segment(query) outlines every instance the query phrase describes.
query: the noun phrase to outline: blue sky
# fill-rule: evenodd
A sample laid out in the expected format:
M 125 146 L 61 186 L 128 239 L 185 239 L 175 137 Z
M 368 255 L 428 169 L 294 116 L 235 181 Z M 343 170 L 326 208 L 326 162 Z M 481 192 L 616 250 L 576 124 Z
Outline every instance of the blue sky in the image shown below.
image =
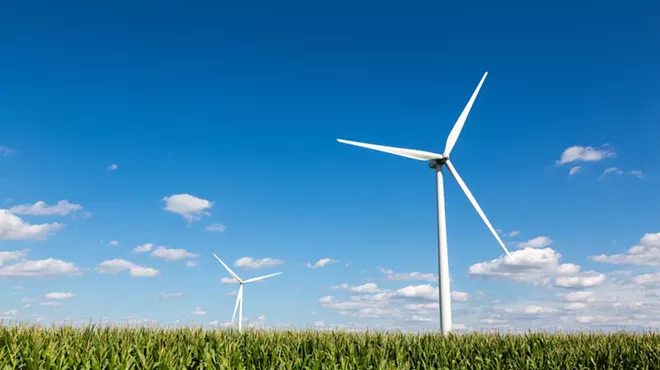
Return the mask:
M 484 72 L 490 72 L 452 155 L 454 164 L 517 259 L 509 261 L 453 180 L 446 181 L 449 253 L 456 328 L 531 328 L 618 325 L 653 327 L 660 325 L 660 274 L 658 171 L 658 69 L 657 4 L 595 4 L 510 2 L 461 4 L 371 2 L 185 3 L 164 1 L 95 3 L 67 1 L 6 3 L 0 15 L 0 198 L 3 204 L 0 235 L 0 316 L 14 320 L 154 320 L 164 323 L 223 323 L 231 318 L 236 286 L 219 282 L 227 275 L 212 253 L 234 266 L 240 257 L 250 257 L 234 269 L 244 278 L 280 271 L 284 274 L 246 287 L 244 316 L 266 326 L 437 328 L 435 300 L 437 265 L 434 176 L 424 163 L 338 144 L 336 138 L 441 152 L 448 133 Z M 334 261 L 316 269 L 305 266 L 326 258 Z M 152 243 L 151 251 L 136 253 L 135 247 Z

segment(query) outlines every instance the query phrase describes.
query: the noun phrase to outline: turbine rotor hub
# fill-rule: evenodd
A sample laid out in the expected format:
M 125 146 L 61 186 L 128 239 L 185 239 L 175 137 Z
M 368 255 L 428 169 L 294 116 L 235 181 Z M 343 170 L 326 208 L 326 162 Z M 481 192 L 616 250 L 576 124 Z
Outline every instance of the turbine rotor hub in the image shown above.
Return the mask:
M 450 157 L 445 157 L 443 156 L 442 158 L 434 159 L 429 161 L 428 166 L 431 168 L 437 168 L 438 166 L 442 166 L 446 163 L 449 158 Z

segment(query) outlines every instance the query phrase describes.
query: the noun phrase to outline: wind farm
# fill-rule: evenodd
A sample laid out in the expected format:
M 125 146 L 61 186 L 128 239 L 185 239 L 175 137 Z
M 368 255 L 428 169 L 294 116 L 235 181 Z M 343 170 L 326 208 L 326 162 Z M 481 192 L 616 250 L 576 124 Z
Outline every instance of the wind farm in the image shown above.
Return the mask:
M 291 1 L 101 2 L 4 1 L 0 13 L 0 343 L 0 370 L 17 369 L 220 369 L 372 370 L 424 369 L 660 369 L 660 166 L 659 84 L 658 9 L 656 2 L 439 2 Z

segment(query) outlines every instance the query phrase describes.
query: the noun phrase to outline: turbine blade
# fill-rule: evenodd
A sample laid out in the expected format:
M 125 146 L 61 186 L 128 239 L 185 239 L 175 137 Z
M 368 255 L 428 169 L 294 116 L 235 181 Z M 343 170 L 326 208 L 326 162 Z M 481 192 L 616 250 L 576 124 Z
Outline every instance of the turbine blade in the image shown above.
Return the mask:
M 361 147 L 392 154 L 408 158 L 425 161 L 443 158 L 443 155 L 435 153 L 417 150 L 385 146 L 364 143 L 339 139 L 337 139 L 338 142 L 350 145 Z
M 215 258 L 222 264 L 225 268 L 238 282 L 243 283 L 243 282 L 228 266 L 214 253 Z
M 474 102 L 488 73 L 486 71 L 461 114 L 456 122 L 449 135 L 447 139 L 446 146 L 443 154 L 447 158 L 455 145 L 463 127 Z
M 279 273 L 275 273 L 263 276 L 253 278 L 249 279 L 244 282 L 245 284 L 258 281 L 271 277 L 282 274 L 282 272 L 277 272 Z
M 242 290 L 243 285 L 241 284 L 240 288 L 239 286 L 239 291 L 237 292 L 237 296 L 235 306 L 232 317 L 231 324 L 233 325 L 238 307 Z
M 510 258 L 511 255 L 488 219 L 467 186 L 449 160 L 445 163 L 449 171 L 453 176 L 482 219 L 493 235 Z

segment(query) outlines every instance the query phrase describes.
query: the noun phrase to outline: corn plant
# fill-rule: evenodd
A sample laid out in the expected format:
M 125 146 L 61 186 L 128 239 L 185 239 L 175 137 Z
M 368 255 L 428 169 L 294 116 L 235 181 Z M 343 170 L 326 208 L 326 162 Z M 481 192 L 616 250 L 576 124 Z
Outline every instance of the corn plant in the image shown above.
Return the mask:
M 448 334 L 406 334 L 398 332 L 372 332 L 352 333 L 336 331 L 299 331 L 247 330 L 241 333 L 231 330 L 206 330 L 188 327 L 172 329 L 161 328 L 100 326 L 90 325 L 81 328 L 69 326 L 47 327 L 20 325 L 0 327 L 0 370 L 19 369 L 29 370 L 50 369 L 128 370 L 133 369 L 225 369 L 229 370 L 302 369 L 337 370 L 360 369 L 386 370 L 397 369 L 581 369 L 660 369 L 660 334 L 651 332 L 643 333 L 558 333 L 530 332 L 523 334 L 486 333 Z

